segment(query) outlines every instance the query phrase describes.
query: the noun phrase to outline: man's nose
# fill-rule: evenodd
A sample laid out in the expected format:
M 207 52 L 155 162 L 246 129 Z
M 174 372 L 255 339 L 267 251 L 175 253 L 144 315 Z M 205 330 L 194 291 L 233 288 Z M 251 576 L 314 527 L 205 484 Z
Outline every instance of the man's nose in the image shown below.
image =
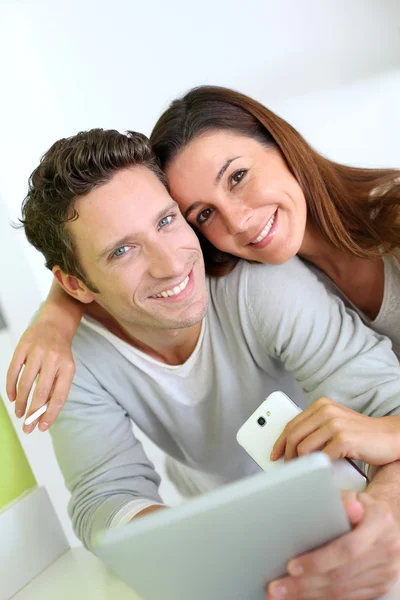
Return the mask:
M 248 229 L 249 221 L 252 215 L 253 210 L 242 203 L 233 204 L 232 202 L 225 210 L 224 213 L 224 218 L 228 232 L 232 235 L 242 233 Z
M 183 255 L 176 246 L 168 244 L 164 239 L 163 241 L 152 244 L 151 248 L 148 249 L 148 258 L 149 272 L 152 277 L 159 279 L 178 276 L 183 273 L 185 266 L 185 261 Z

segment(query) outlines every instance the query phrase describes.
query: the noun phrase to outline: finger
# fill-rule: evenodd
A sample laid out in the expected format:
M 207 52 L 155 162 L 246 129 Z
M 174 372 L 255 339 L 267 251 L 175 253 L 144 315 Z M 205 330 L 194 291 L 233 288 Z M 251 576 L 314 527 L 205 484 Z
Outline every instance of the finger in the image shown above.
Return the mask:
M 352 413 L 356 412 L 345 405 L 341 404 L 330 399 L 325 397 L 321 397 L 313 402 L 310 406 L 310 408 L 313 407 L 318 411 L 322 409 L 325 410 L 333 410 L 335 415 L 337 414 L 337 409 L 341 414 L 341 412 Z
M 24 366 L 26 360 L 27 354 L 24 348 L 17 348 L 13 355 L 12 359 L 7 372 L 6 381 L 6 392 L 8 397 L 10 401 L 14 401 L 17 396 L 17 385 L 18 379 Z
M 302 456 L 321 449 L 331 440 L 332 436 L 331 429 L 328 422 L 328 424 L 323 425 L 318 428 L 302 440 L 298 445 L 296 450 L 298 455 Z
M 352 490 L 348 490 L 342 489 L 340 490 L 341 498 L 343 503 L 348 502 L 356 501 L 359 502 L 357 498 L 357 493 Z
M 347 515 L 347 516 L 353 529 L 357 525 L 363 520 L 365 513 L 364 507 L 358 499 L 354 498 L 355 499 L 347 499 L 343 501 Z
M 355 454 L 349 449 L 356 447 L 357 443 L 356 437 L 353 432 L 351 435 L 354 436 L 352 440 L 350 440 L 350 434 L 344 431 L 333 435 L 323 450 L 323 452 L 328 455 L 332 462 L 341 458 L 349 457 L 355 459 L 358 457 L 353 455 Z
M 378 585 L 372 586 L 358 590 L 354 590 L 346 595 L 342 600 L 371 600 L 380 598 L 384 594 L 395 584 L 393 583 L 389 588 L 387 584 L 383 583 Z
M 31 433 L 39 422 L 39 419 L 46 410 L 47 409 L 47 405 L 46 404 L 43 406 L 30 417 L 30 420 L 27 416 L 25 423 L 24 421 L 23 429 L 24 433 Z M 32 417 L 36 417 L 34 421 L 32 421 Z
M 286 441 L 286 429 L 284 429 L 284 430 L 276 441 L 272 449 L 272 450 L 270 457 L 271 461 L 277 460 L 283 455 L 285 451 Z
M 42 367 L 36 385 L 30 406 L 26 416 L 26 419 L 44 405 L 48 400 L 51 394 L 57 374 L 57 369 L 51 364 L 46 363 Z
M 386 582 L 392 582 L 396 581 L 399 575 L 400 559 L 394 553 L 384 552 L 380 552 L 376 545 L 371 551 L 357 560 L 343 567 L 330 572 L 329 577 L 334 589 L 339 597 L 353 590 L 376 585 Z
M 47 405 L 47 401 L 40 409 L 33 412 L 29 409 L 29 414 L 27 414 L 25 421 L 23 425 L 23 429 L 24 433 L 29 434 L 33 431 L 38 424 L 41 416 L 46 412 L 48 404 Z M 32 416 L 35 416 L 36 413 L 38 413 L 34 421 L 31 421 Z M 53 389 L 52 387 L 51 391 L 52 393 Z
M 271 582 L 267 588 L 267 600 L 327 600 L 327 590 L 330 584 L 329 577 L 325 575 L 313 575 L 296 578 L 297 577 L 285 577 Z
M 350 532 L 340 537 L 326 545 L 291 561 L 288 566 L 288 572 L 293 575 L 305 573 L 326 573 L 333 570 L 355 561 L 361 556 L 370 550 L 380 536 L 385 534 L 389 520 L 385 521 L 386 516 L 384 507 L 376 502 L 372 504 L 367 501 L 364 506 L 365 510 L 364 519 Z M 359 494 L 360 501 L 365 494 Z
M 276 443 L 276 454 L 273 447 L 272 459 L 275 460 L 284 454 L 286 462 L 300 455 L 304 455 L 316 450 L 320 449 L 335 435 L 339 435 L 338 446 L 336 452 L 340 447 L 340 442 L 342 439 L 344 445 L 348 436 L 344 436 L 343 428 L 347 426 L 347 422 L 343 418 L 343 412 L 348 412 L 345 408 L 325 398 L 321 398 L 315 402 L 302 413 L 289 422 Z M 314 437 L 308 439 L 312 434 L 324 429 Z M 298 449 L 301 445 L 302 450 Z
M 297 425 L 291 422 L 288 426 L 286 438 L 285 460 L 289 460 L 296 457 L 298 454 L 298 445 L 301 443 L 319 429 L 326 425 L 326 418 L 322 410 L 319 410 L 310 415 L 307 419 L 304 419 Z
M 28 357 L 18 384 L 17 393 L 15 404 L 15 413 L 17 417 L 22 417 L 26 410 L 28 398 L 41 367 L 41 361 L 42 359 L 40 354 L 33 354 Z
M 271 455 L 271 460 L 276 460 L 284 454 L 288 435 L 290 432 L 295 431 L 314 415 L 327 407 L 339 407 L 333 401 L 326 398 L 320 398 L 312 403 L 312 404 L 289 422 L 275 443 Z M 324 421 L 322 413 L 320 416 L 320 424 Z M 290 457 L 294 458 L 297 454 L 290 453 Z
M 339 598 L 343 600 L 369 600 L 387 592 L 396 582 L 399 574 L 397 564 L 388 566 L 384 560 L 377 566 L 376 548 L 370 554 L 367 561 L 359 561 L 351 570 L 347 568 L 334 571 L 329 574 L 297 577 L 287 577 L 271 582 L 267 589 L 267 599 L 284 598 L 288 600 L 327 600 L 331 598 Z
M 289 430 L 296 429 L 304 419 L 307 419 L 310 414 L 310 407 L 305 410 L 291 420 L 286 426 L 276 441 L 274 445 L 270 456 L 271 460 L 276 460 L 280 458 L 284 453 L 287 439 L 287 435 Z
M 73 380 L 75 369 L 73 365 L 69 366 L 64 366 L 57 377 L 53 391 L 50 398 L 47 410 L 41 418 L 39 424 L 39 428 L 41 431 L 45 431 L 54 423 L 63 407 L 68 397 L 69 391 Z
M 398 580 L 399 572 L 397 568 L 383 564 L 375 568 L 358 572 L 359 574 L 349 579 L 344 575 L 336 585 L 333 581 L 330 591 L 333 598 L 340 598 L 344 600 L 369 600 L 380 597 L 388 592 Z

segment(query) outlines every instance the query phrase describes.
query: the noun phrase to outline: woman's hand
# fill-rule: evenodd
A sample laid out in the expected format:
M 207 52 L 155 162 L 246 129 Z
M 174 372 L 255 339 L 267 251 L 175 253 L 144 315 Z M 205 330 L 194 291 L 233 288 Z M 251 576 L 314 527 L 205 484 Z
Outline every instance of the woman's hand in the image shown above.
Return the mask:
M 29 425 L 24 425 L 24 431 L 29 434 L 39 423 L 39 429 L 44 431 L 54 423 L 67 398 L 75 372 L 75 366 L 71 349 L 72 341 L 80 322 L 85 306 L 66 294 L 58 284 L 54 282 L 49 295 L 34 323 L 23 334 L 15 351 L 7 373 L 7 383 L 6 390 L 10 401 L 15 401 L 15 413 L 17 417 L 22 418 L 26 412 L 28 399 L 37 377 L 37 383 L 27 417 L 49 402 L 47 410 L 40 419 Z
M 65 337 L 57 322 L 39 318 L 22 336 L 14 353 L 7 375 L 7 393 L 10 401 L 15 401 L 15 413 L 18 418 L 22 417 L 26 411 L 28 398 L 37 375 L 38 379 L 27 417 L 49 401 L 48 408 L 40 420 L 24 427 L 25 433 L 30 433 L 39 421 L 39 427 L 43 432 L 54 422 L 65 402 L 74 376 L 75 366 L 71 349 L 72 339 Z
M 390 416 L 377 418 L 366 416 L 325 398 L 321 398 L 313 403 L 305 410 L 288 423 L 284 430 L 274 445 L 271 456 L 271 460 L 276 460 L 282 456 L 287 460 L 319 450 L 323 450 L 332 460 L 346 457 L 360 460 L 369 464 L 380 466 L 400 459 L 399 437 L 400 429 L 400 416 Z

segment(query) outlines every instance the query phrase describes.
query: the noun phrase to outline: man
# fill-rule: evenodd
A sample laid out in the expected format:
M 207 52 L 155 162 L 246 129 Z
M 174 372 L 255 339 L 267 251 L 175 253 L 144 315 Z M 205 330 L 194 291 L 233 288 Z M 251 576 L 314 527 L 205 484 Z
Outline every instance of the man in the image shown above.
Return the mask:
M 297 259 L 278 267 L 240 263 L 228 277 L 206 281 L 198 240 L 170 197 L 145 137 L 138 134 L 123 135 L 115 131 L 92 130 L 58 142 L 47 152 L 32 176 L 23 209 L 26 236 L 43 254 L 61 286 L 72 297 L 87 306 L 87 314 L 74 339 L 76 373 L 68 401 L 51 431 L 56 454 L 71 494 L 70 513 L 76 533 L 88 547 L 97 530 L 120 525 L 163 505 L 157 491 L 159 479 L 132 432 L 131 419 L 173 459 L 178 476 L 186 477 L 195 493 L 249 474 L 254 470 L 253 463 L 235 442 L 236 431 L 267 394 L 279 388 L 299 402 L 304 389 L 310 402 L 322 396 L 337 398 L 360 412 L 374 416 L 400 413 L 400 370 L 386 340 L 371 333 L 338 299 L 329 297 L 324 287 Z M 400 467 L 396 462 L 380 469 L 368 489 L 368 493 L 345 504 L 354 530 L 320 550 L 290 563 L 290 576 L 269 586 L 268 598 L 349 598 L 361 600 L 376 597 L 392 584 L 399 572 L 400 510 L 397 499 L 400 488 Z

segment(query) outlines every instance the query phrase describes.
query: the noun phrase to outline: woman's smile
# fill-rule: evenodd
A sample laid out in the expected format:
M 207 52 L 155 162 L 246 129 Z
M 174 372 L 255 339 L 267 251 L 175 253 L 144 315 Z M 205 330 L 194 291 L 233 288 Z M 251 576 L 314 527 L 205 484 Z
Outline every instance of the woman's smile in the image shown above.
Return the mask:
M 249 243 L 255 248 L 264 248 L 273 238 L 277 229 L 278 223 L 278 208 L 276 210 L 261 231 L 257 237 Z
M 290 171 L 279 150 L 248 136 L 222 131 L 218 131 L 197 137 L 181 150 L 166 168 L 166 172 L 172 195 L 191 224 L 195 227 L 217 248 L 229 254 L 250 260 L 275 264 L 280 264 L 292 258 L 299 250 L 305 234 L 307 211 L 305 197 L 299 184 Z

